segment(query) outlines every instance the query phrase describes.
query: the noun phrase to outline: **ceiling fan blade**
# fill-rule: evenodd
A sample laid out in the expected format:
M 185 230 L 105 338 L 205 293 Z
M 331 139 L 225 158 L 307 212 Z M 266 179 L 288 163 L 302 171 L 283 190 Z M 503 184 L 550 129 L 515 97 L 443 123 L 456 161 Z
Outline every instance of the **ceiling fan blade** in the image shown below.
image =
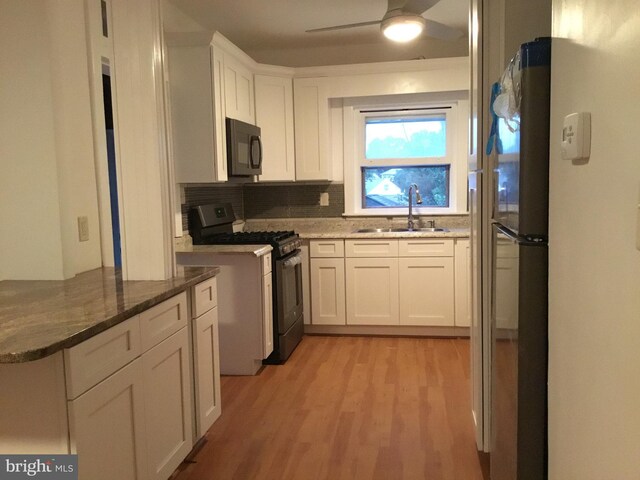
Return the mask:
M 425 19 L 425 27 L 424 34 L 431 37 L 443 40 L 455 40 L 460 38 L 464 33 L 456 29 L 435 21 L 427 19 Z
M 407 0 L 401 8 L 404 12 L 408 13 L 412 13 L 420 15 L 432 7 L 441 0 Z M 393 0 L 389 0 L 389 7 L 391 7 L 391 3 L 398 3 Z
M 326 27 L 314 29 L 306 30 L 305 33 L 312 33 L 338 30 L 351 28 L 372 25 L 379 24 L 382 22 L 378 20 L 376 21 L 372 21 L 356 23 L 349 24 L 336 26 Z

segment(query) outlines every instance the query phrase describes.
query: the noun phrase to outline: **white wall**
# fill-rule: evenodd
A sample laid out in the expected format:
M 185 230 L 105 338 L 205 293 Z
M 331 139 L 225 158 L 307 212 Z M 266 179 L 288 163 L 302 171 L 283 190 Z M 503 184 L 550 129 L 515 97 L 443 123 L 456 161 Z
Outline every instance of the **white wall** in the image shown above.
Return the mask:
M 91 138 L 84 138 L 87 127 L 90 136 L 90 116 L 86 115 L 89 102 L 83 20 L 77 21 L 77 13 L 82 11 L 82 0 L 48 1 L 45 8 L 40 0 L 0 0 L 0 16 L 2 23 L 0 30 L 0 76 L 2 80 L 0 91 L 0 130 L 2 137 L 0 144 L 1 171 L 0 180 L 0 247 L 1 279 L 61 279 L 100 265 L 97 212 L 93 168 Z M 88 216 L 92 239 L 84 244 L 78 242 L 76 218 L 79 214 Z
M 553 0 L 553 36 L 558 38 L 553 45 L 550 198 L 550 306 L 549 319 L 550 360 L 549 383 L 549 479 L 554 480 L 637 480 L 640 476 L 640 256 L 635 244 L 640 184 L 640 163 L 637 132 L 640 92 L 640 0 L 601 2 L 582 0 Z M 576 165 L 561 159 L 559 148 L 562 118 L 575 111 L 592 112 L 592 154 L 587 164 Z
M 69 278 L 78 273 L 101 266 L 101 253 L 96 178 L 93 148 L 92 117 L 89 86 L 84 9 L 82 0 L 48 0 L 47 7 L 49 22 L 49 47 L 51 63 L 51 88 L 53 92 L 53 110 L 58 176 L 63 268 L 63 278 Z M 77 220 L 78 216 L 87 216 L 89 223 L 89 241 L 79 242 Z

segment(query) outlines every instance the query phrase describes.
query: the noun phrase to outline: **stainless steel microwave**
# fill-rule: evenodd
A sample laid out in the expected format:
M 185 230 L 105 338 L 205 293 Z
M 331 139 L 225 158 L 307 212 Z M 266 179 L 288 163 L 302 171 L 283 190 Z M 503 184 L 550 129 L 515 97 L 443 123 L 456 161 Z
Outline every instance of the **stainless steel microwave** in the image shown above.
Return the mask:
M 228 173 L 232 176 L 248 176 L 261 174 L 262 156 L 262 144 L 260 136 L 261 131 L 259 127 L 234 119 L 226 117 L 226 124 L 227 155 L 228 167 Z

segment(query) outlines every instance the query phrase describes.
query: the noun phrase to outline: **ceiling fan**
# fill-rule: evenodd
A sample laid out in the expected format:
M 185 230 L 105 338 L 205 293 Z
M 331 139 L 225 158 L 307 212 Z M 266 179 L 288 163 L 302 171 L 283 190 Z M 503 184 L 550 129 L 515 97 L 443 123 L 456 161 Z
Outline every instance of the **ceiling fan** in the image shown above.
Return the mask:
M 419 36 L 424 31 L 427 36 L 444 40 L 455 40 L 461 36 L 462 32 L 441 23 L 426 19 L 421 15 L 441 0 L 388 0 L 388 8 L 383 18 L 379 20 L 356 23 L 306 30 L 307 33 L 312 33 L 330 31 L 379 24 L 383 33 L 387 38 L 399 42 L 407 42 Z

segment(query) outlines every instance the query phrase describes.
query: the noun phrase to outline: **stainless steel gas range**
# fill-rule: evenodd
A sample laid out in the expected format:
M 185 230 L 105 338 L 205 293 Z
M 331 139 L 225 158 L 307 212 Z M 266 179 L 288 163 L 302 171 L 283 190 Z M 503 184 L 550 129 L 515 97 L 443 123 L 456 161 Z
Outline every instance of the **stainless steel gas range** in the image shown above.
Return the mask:
M 301 241 L 298 235 L 293 231 L 263 232 L 233 232 L 234 213 L 231 204 L 207 204 L 192 208 L 189 213 L 189 229 L 194 245 L 267 244 L 272 246 L 273 315 L 274 341 L 274 351 L 263 363 L 268 364 L 280 364 L 285 362 L 303 337 L 302 260 L 300 248 Z

